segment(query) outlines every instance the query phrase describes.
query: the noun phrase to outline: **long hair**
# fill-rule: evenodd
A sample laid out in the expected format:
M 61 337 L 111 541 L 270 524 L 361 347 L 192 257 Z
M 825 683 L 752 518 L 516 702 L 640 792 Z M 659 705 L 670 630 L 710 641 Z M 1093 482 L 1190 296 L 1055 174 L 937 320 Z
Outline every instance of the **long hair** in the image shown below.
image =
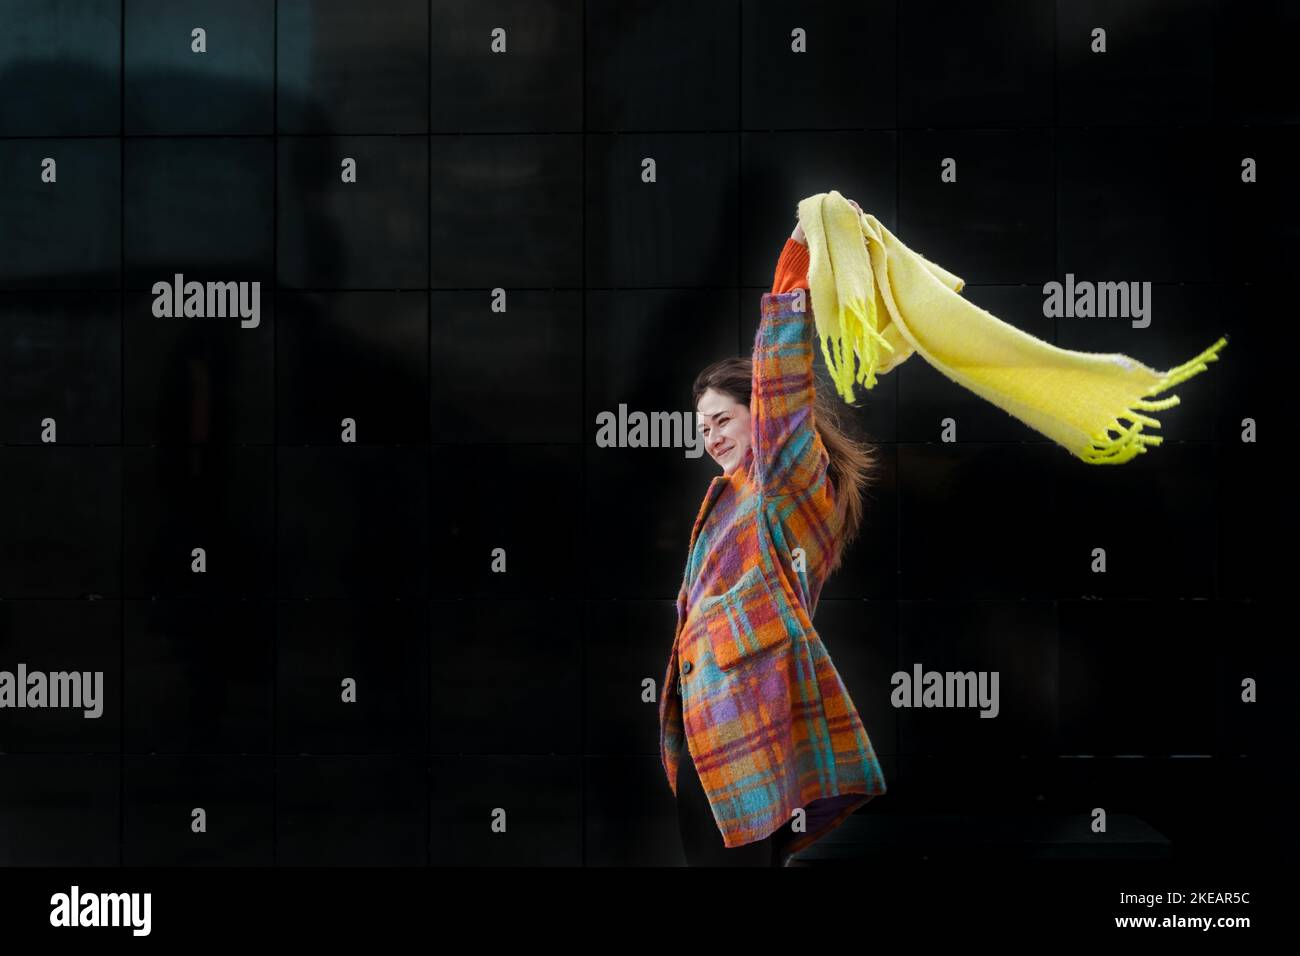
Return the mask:
M 815 399 L 812 414 L 814 425 L 828 453 L 828 475 L 833 487 L 838 531 L 837 544 L 828 575 L 839 567 L 845 552 L 859 534 L 864 514 L 863 493 L 877 478 L 875 448 L 851 435 L 845 428 L 831 394 L 827 388 L 815 388 Z M 692 408 L 698 408 L 699 399 L 710 387 L 729 396 L 735 401 L 750 407 L 752 396 L 752 360 L 747 357 L 730 357 L 710 364 L 698 374 L 693 387 Z

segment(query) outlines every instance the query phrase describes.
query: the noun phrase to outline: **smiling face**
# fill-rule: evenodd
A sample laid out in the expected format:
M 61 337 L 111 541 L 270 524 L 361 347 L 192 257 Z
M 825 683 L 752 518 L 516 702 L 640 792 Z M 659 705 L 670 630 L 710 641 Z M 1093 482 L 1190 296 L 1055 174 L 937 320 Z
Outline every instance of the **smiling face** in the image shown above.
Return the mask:
M 728 395 L 710 387 L 701 396 L 697 405 L 698 427 L 707 451 L 722 469 L 724 475 L 731 475 L 744 460 L 751 441 L 751 419 L 748 406 L 737 402 Z

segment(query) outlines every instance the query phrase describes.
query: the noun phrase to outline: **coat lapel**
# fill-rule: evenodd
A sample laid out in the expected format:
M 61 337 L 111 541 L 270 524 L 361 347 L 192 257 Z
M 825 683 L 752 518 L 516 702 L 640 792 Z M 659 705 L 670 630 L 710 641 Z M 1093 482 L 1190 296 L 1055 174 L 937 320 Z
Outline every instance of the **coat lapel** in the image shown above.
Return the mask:
M 678 632 L 685 619 L 686 606 L 695 570 L 693 560 L 698 539 L 704 525 L 715 503 L 728 483 L 728 476 L 719 475 L 713 478 L 707 490 L 694 522 L 687 551 L 686 568 L 677 599 Z
M 685 612 L 694 570 L 693 559 L 698 538 L 707 519 L 718 498 L 735 476 L 717 475 L 712 480 L 707 490 L 694 523 L 688 546 L 686 568 L 677 601 L 678 619 L 679 630 L 685 618 Z M 746 473 L 746 480 L 752 480 L 749 471 L 753 465 L 753 450 L 752 446 L 746 450 L 746 456 L 742 466 Z

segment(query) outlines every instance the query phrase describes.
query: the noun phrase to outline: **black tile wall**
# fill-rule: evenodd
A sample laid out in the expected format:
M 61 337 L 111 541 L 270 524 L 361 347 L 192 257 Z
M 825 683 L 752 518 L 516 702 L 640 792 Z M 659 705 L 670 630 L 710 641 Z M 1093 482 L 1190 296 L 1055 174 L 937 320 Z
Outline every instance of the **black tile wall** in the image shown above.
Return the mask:
M 1067 62 L 1058 52 L 1064 44 L 1053 41 L 1053 22 L 1059 18 L 1058 5 L 1021 0 L 997 0 L 989 4 L 953 6 L 934 0 L 896 4 L 898 24 L 893 55 L 897 63 L 898 126 L 903 127 L 1046 127 L 1061 119 L 1053 99 L 1054 64 Z
M 43 419 L 52 418 L 57 434 L 63 441 L 85 444 L 114 444 L 120 441 L 123 410 L 121 309 L 117 294 L 101 292 L 72 292 L 64 293 L 0 293 L 0 304 L 6 320 L 0 331 L 0 426 L 5 444 L 36 443 L 49 425 Z
M 129 0 L 124 6 L 123 128 L 128 135 L 267 134 L 273 130 L 275 99 L 275 38 L 276 4 L 258 0 L 233 0 L 222 4 L 148 0 Z M 196 55 L 196 44 L 210 47 L 206 54 Z M 196 26 L 205 32 L 201 40 L 191 35 Z
M 250 756 L 130 755 L 124 760 L 125 790 L 123 797 L 123 864 L 129 866 L 269 866 L 273 860 L 274 811 L 273 794 L 273 758 L 269 755 Z
M 876 455 L 861 536 L 823 590 L 816 625 L 879 753 L 889 787 L 863 814 L 1062 814 L 1084 829 L 1095 808 L 1142 818 L 1188 860 L 1274 846 L 1293 659 L 1284 618 L 1287 400 L 1300 155 L 1300 99 L 1270 71 L 1289 61 L 1300 14 L 1284 0 L 910 2 L 817 0 L 386 0 L 11 0 L 0 5 L 0 90 L 0 178 L 0 668 L 102 674 L 96 709 L 0 708 L 0 865 L 679 865 L 682 859 L 655 719 L 690 529 L 715 463 L 685 447 L 607 447 L 596 439 L 599 415 L 690 411 L 693 377 L 713 358 L 748 354 L 776 260 L 802 197 L 837 188 L 915 249 L 965 279 L 964 297 L 1013 326 L 1064 349 L 1123 353 L 1163 370 L 1230 334 L 1231 346 L 1160 415 L 1163 445 L 1122 468 L 1089 468 L 916 356 L 884 377 L 843 416 Z M 1149 283 L 1142 320 L 1048 315 L 1043 284 L 1079 280 Z M 998 673 L 998 711 L 902 706 L 900 679 L 920 671 Z
M 123 172 L 119 142 L 108 139 L 0 139 L 0 173 L 4 174 L 0 191 L 0 221 L 7 225 L 0 237 L 0 289 L 113 289 L 119 284 L 122 243 Z
M 524 599 L 439 601 L 431 602 L 430 653 L 430 748 L 437 754 L 581 754 L 583 648 L 578 601 Z M 484 675 L 490 675 L 492 693 L 484 693 Z
M 244 138 L 127 138 L 123 139 L 123 187 L 122 192 L 123 286 L 156 294 L 155 282 L 171 282 L 176 273 L 189 273 L 185 281 L 256 281 L 267 287 L 274 273 L 275 144 L 270 137 Z

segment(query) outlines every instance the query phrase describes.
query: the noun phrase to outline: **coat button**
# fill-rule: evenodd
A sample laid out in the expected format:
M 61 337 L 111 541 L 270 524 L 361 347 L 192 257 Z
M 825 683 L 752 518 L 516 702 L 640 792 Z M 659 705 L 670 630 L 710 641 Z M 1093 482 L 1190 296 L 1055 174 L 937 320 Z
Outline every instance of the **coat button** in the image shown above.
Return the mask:
M 692 666 L 691 662 L 688 660 L 682 662 L 681 668 L 683 673 L 686 674 L 690 673 Z

